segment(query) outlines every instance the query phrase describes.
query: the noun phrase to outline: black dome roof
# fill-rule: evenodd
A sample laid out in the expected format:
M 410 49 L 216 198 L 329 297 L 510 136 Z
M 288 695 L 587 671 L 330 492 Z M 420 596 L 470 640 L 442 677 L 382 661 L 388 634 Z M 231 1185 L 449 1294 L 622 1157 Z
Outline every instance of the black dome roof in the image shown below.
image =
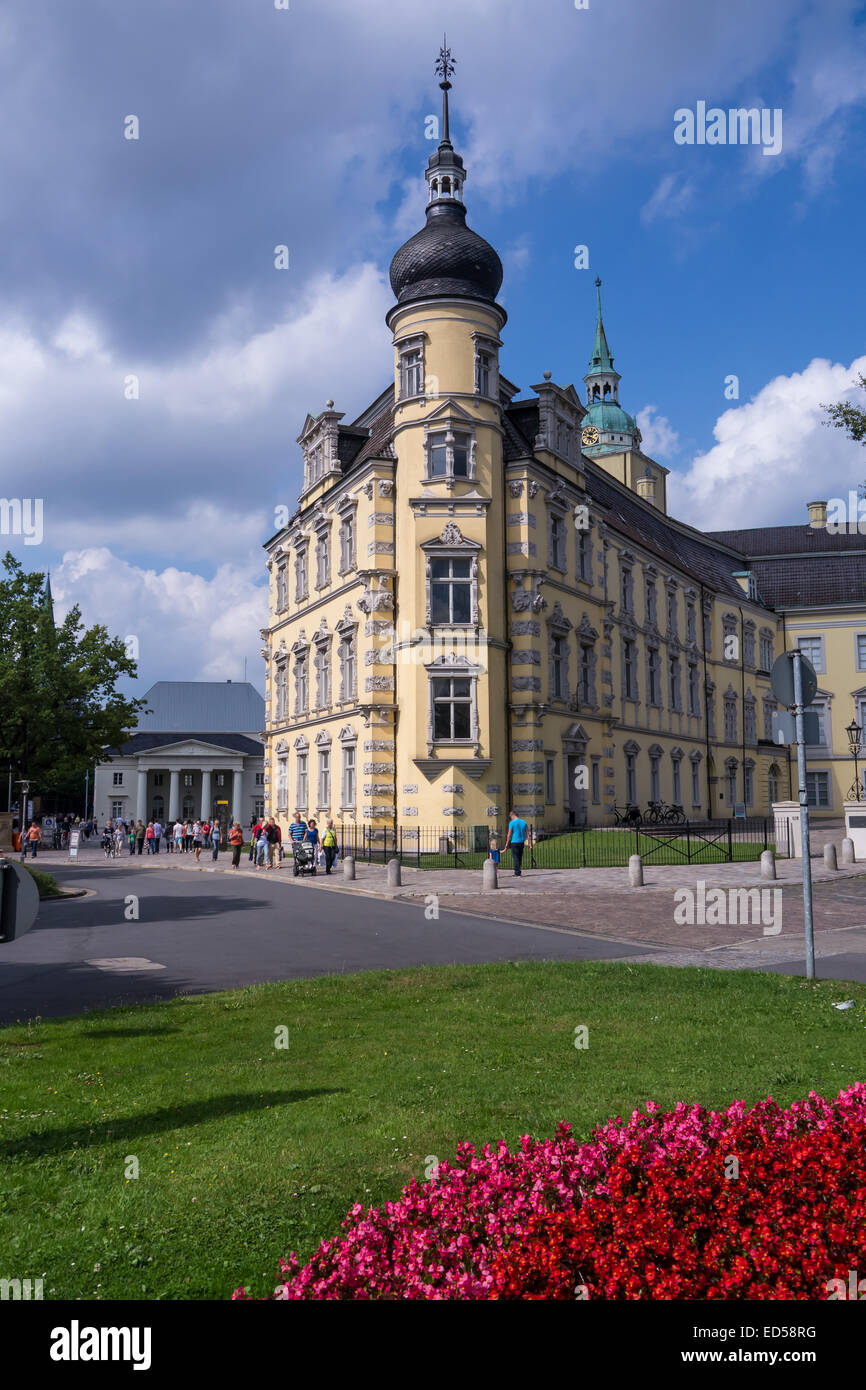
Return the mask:
M 390 267 L 390 283 L 398 303 L 425 298 L 459 296 L 494 302 L 503 280 L 503 268 L 498 254 L 490 244 L 467 226 L 465 208 L 458 200 L 441 200 L 427 207 L 427 225 L 411 238 L 396 252 Z

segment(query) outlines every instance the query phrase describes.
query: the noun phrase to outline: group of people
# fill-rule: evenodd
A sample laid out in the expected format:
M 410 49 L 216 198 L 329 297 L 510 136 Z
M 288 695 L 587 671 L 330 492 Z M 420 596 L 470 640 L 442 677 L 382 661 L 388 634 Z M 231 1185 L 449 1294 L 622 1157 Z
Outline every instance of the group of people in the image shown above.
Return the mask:
M 115 854 L 121 854 L 126 843 L 129 855 L 158 854 L 164 840 L 167 852 L 193 854 L 198 863 L 202 849 L 211 849 L 214 861 L 218 858 L 223 836 L 219 821 L 215 818 L 211 820 L 176 820 L 173 825 L 165 826 L 157 819 L 146 822 L 126 820 L 108 821 L 103 831 L 102 844 L 108 852 L 112 847 Z
M 303 844 L 310 846 L 317 862 L 324 865 L 326 874 L 330 874 L 337 854 L 338 842 L 333 820 L 328 820 L 324 831 L 321 835 L 315 818 L 305 821 L 300 812 L 296 812 L 289 826 L 289 836 L 292 850 L 297 846 Z M 249 860 L 258 869 L 263 868 L 267 870 L 280 867 L 284 856 L 282 832 L 274 817 L 267 818 L 252 818 L 250 826 Z M 243 835 L 239 823 L 235 822 L 229 837 L 233 850 L 233 867 L 238 868 L 243 844 Z

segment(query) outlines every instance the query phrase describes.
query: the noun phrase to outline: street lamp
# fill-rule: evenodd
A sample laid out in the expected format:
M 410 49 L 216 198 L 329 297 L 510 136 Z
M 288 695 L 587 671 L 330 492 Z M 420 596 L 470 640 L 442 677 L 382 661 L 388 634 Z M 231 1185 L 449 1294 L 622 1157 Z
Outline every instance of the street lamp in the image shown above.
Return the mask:
M 848 794 L 848 800 L 859 802 L 864 799 L 860 781 L 858 755 L 860 750 L 862 730 L 854 718 L 851 723 L 847 726 L 846 731 L 848 738 L 850 751 L 855 763 L 855 782 Z

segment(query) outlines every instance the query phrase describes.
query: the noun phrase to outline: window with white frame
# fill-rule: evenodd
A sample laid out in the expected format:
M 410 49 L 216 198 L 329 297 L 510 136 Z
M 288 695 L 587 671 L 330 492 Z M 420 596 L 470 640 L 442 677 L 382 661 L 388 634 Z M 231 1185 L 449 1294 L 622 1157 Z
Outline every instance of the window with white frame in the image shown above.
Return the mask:
M 255 786 L 264 786 L 264 771 L 260 771 L 255 773 Z
M 265 805 L 264 798 L 255 798 L 253 805 L 254 813 L 257 820 L 261 820 L 264 818 L 265 810 Z
M 296 780 L 296 810 L 306 811 L 308 804 L 308 752 L 298 752 L 297 757 Z
M 315 659 L 316 675 L 316 702 L 317 708 L 325 708 L 331 704 L 331 673 L 330 644 L 323 643 L 317 646 Z
M 601 788 L 600 765 L 598 758 L 593 758 L 591 765 L 591 795 L 593 804 L 600 805 L 601 797 Z
M 113 785 L 117 787 L 123 785 L 123 771 L 117 772 L 117 771 L 113 773 Z
M 287 607 L 288 597 L 288 580 L 286 564 L 283 562 L 278 565 L 276 575 L 276 603 L 278 611 L 282 611 Z
M 693 807 L 699 807 L 701 803 L 700 770 L 700 762 L 696 760 L 692 760 L 691 765 L 691 799 Z
M 772 633 L 763 630 L 760 635 L 759 647 L 760 653 L 760 668 L 765 671 L 770 671 L 772 667 L 774 659 L 774 639 Z
M 744 763 L 744 802 L 747 807 L 754 803 L 754 765 L 750 760 Z
M 112 800 L 111 805 L 111 815 L 112 819 L 120 818 L 123 814 L 124 808 L 124 804 L 122 800 Z
M 629 614 L 633 614 L 634 604 L 634 592 L 632 567 L 628 564 L 621 562 L 620 575 L 621 589 L 620 594 L 622 611 Z
M 330 762 L 331 754 L 329 748 L 321 748 L 318 755 L 318 798 L 317 809 L 326 810 L 330 808 Z
M 470 624 L 472 618 L 471 590 L 472 582 L 472 558 L 440 556 L 430 558 L 429 564 L 430 584 L 430 612 L 432 625 Z
M 282 754 L 277 757 L 277 807 L 279 811 L 284 812 L 288 810 L 288 758 L 286 754 Z
M 405 347 L 400 354 L 400 392 L 402 397 L 418 396 L 424 393 L 424 353 L 421 345 L 413 344 Z
M 657 594 L 656 583 L 654 579 L 648 578 L 645 585 L 645 621 L 648 626 L 655 626 L 657 622 Z
M 668 661 L 669 695 L 669 706 L 672 711 L 681 711 L 681 667 L 680 658 L 675 654 L 671 654 Z
M 317 576 L 316 583 L 317 588 L 321 588 L 329 584 L 331 579 L 330 566 L 330 538 L 328 532 L 324 531 L 319 534 L 316 544 L 316 572 Z
M 576 531 L 577 539 L 577 578 L 583 581 L 591 581 L 591 534 L 585 530 Z
M 626 798 L 629 803 L 635 803 L 637 795 L 636 768 L 636 754 L 632 753 L 626 753 L 625 757 L 626 763 Z
M 726 776 L 727 804 L 732 807 L 737 804 L 737 773 L 738 763 L 734 760 L 729 760 L 726 764 Z
M 831 806 L 829 780 L 829 773 L 825 771 L 807 771 L 806 778 L 807 797 L 809 806 L 820 809 L 827 809 Z
M 356 690 L 356 655 L 354 634 L 346 634 L 341 640 L 339 648 L 340 674 L 340 701 L 348 701 L 355 698 Z
M 866 634 L 857 634 L 855 641 L 856 649 L 856 665 L 858 670 L 866 670 Z
M 668 633 L 676 633 L 678 626 L 678 614 L 677 593 L 674 588 L 668 588 L 667 595 L 667 625 Z
M 801 636 L 796 639 L 796 644 L 800 651 L 810 662 L 817 673 L 825 673 L 824 654 L 824 636 Z
M 294 567 L 295 573 L 295 602 L 300 602 L 307 598 L 308 586 L 307 546 L 297 548 L 295 555 Z
M 475 341 L 475 391 L 477 395 L 496 398 L 498 389 L 497 343 L 490 339 L 474 335 Z
M 443 478 L 448 480 L 469 478 L 471 474 L 472 435 L 466 431 L 446 429 L 429 432 L 426 442 L 427 479 Z
M 183 773 L 183 786 L 190 788 L 194 785 L 194 777 L 192 773 Z
M 568 646 L 567 640 L 563 635 L 553 634 L 551 638 L 550 666 L 551 676 L 550 698 L 555 699 L 567 699 L 567 680 Z
M 294 665 L 295 695 L 295 715 L 307 712 L 309 695 L 308 656 L 306 652 L 297 656 Z
M 312 487 L 322 476 L 324 472 L 324 446 L 321 441 L 315 445 L 309 448 L 307 452 L 307 486 Z
M 631 639 L 624 639 L 622 648 L 623 654 L 623 694 L 626 699 L 637 699 L 636 654 L 636 643 Z
M 340 572 L 344 573 L 355 568 L 356 560 L 355 533 L 355 516 L 349 515 L 343 518 L 340 528 Z
M 647 648 L 647 701 L 650 706 L 661 707 L 661 665 L 659 648 L 651 646 Z
M 578 677 L 578 697 L 581 704 L 587 706 L 594 707 L 596 703 L 594 677 L 595 655 L 594 645 L 590 642 L 580 641 L 578 651 L 579 656 Z
M 724 732 L 725 740 L 729 742 L 736 742 L 737 738 L 737 709 L 735 696 L 726 696 L 724 700 Z
M 431 694 L 433 710 L 433 736 L 435 741 L 466 741 L 472 737 L 472 682 L 468 677 L 458 676 L 436 677 L 431 679 Z
M 732 615 L 724 615 L 723 620 L 723 660 L 734 662 L 739 662 L 739 638 L 737 630 L 737 619 Z
M 751 666 L 755 666 L 755 631 L 754 624 L 748 622 L 744 625 L 743 636 L 744 652 L 743 657 L 745 665 Z
M 356 795 L 356 746 L 352 744 L 345 744 L 342 750 L 342 807 L 346 809 L 354 808 Z
M 686 641 L 690 644 L 696 643 L 696 611 L 694 601 L 688 600 L 686 607 Z
M 287 716 L 288 682 L 287 670 L 285 664 L 281 664 L 276 669 L 276 721 L 285 720 Z
M 545 798 L 547 804 L 555 804 L 555 759 L 554 755 L 547 755 L 545 759 Z
M 672 758 L 672 791 L 673 803 L 680 806 L 682 802 L 681 781 L 681 762 L 680 758 Z
M 650 800 L 657 802 L 660 800 L 660 755 L 650 753 Z

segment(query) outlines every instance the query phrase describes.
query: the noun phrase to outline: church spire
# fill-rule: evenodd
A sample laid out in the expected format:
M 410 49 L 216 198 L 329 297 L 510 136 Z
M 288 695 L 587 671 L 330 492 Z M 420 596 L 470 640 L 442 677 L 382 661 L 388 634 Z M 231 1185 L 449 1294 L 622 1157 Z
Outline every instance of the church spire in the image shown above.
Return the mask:
M 447 37 L 443 35 L 443 44 L 435 65 L 435 71 L 442 79 L 439 84 L 443 94 L 441 131 L 438 148 L 431 154 L 425 174 L 429 189 L 428 208 L 442 202 L 456 202 L 462 205 L 462 189 L 466 174 L 461 157 L 455 153 L 450 135 L 449 93 L 452 87 L 450 80 L 456 64 L 447 45 Z
M 439 84 L 443 94 L 442 135 L 439 148 L 452 148 L 450 138 L 448 93 L 451 89 L 450 76 L 453 72 L 457 61 L 452 59 L 451 52 L 447 45 L 447 36 L 443 34 L 443 44 L 435 68 L 436 73 L 442 76 L 442 80 Z
M 608 345 L 603 324 L 600 289 L 602 281 L 597 275 L 595 282 L 597 293 L 597 324 L 594 344 L 589 365 L 589 373 L 613 372 L 613 358 Z

